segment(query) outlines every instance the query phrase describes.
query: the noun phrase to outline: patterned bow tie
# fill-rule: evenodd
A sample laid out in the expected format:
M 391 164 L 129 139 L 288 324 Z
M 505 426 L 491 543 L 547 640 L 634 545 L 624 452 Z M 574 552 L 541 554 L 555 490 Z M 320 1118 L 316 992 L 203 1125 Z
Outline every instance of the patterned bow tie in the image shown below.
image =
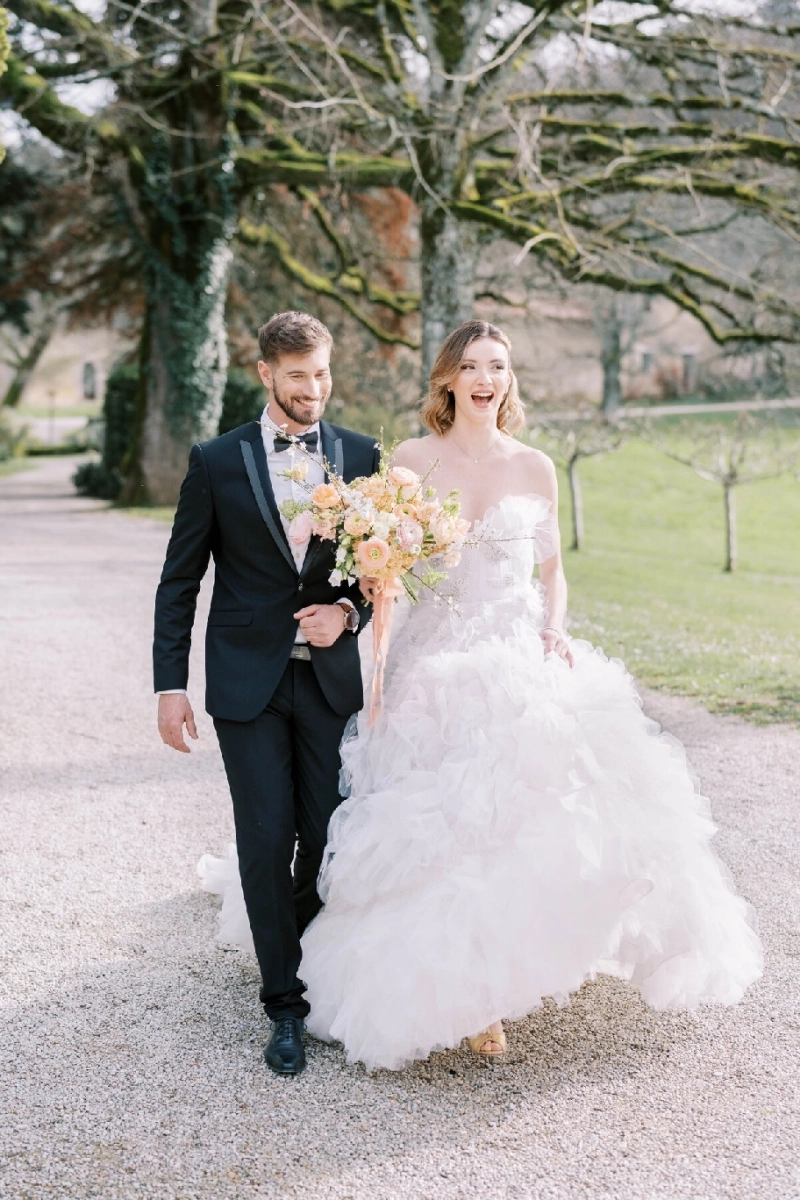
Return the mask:
M 274 435 L 274 448 L 275 452 L 279 453 L 284 451 L 297 442 L 302 442 L 311 453 L 316 450 L 318 443 L 318 434 L 315 430 L 310 432 L 290 437 L 280 432 Z

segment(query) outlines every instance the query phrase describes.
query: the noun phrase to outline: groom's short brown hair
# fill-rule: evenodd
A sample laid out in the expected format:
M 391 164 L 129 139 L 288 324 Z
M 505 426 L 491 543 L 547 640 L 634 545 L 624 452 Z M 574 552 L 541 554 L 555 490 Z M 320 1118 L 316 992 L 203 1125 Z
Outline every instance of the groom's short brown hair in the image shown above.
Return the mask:
M 260 354 L 263 361 L 273 365 L 285 354 L 307 354 L 322 344 L 332 347 L 333 339 L 327 327 L 320 320 L 307 313 L 291 311 L 275 315 L 259 329 L 258 336 Z

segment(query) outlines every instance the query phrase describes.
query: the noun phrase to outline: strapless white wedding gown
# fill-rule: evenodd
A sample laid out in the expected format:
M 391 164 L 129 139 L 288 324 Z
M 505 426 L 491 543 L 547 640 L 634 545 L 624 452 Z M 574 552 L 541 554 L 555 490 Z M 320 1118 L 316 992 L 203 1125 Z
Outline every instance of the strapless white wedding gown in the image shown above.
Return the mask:
M 333 816 L 319 888 L 326 906 L 304 935 L 301 976 L 308 983 L 311 1034 L 343 1043 L 349 1060 L 392 1069 L 457 1043 L 499 1018 L 519 1019 L 549 996 L 561 1001 L 599 971 L 625 977 L 656 1009 L 693 1007 L 705 1002 L 735 1003 L 761 972 L 761 951 L 746 908 L 709 845 L 714 830 L 706 800 L 697 794 L 681 746 L 644 716 L 631 678 L 621 663 L 582 641 L 573 641 L 574 669 L 544 651 L 539 631 L 544 623 L 541 588 L 533 580 L 533 565 L 553 552 L 548 501 L 531 495 L 508 497 L 488 513 L 447 582 L 451 606 L 425 593 L 390 646 L 383 711 L 372 729 L 359 717 L 358 734 L 343 745 L 343 772 L 351 794 Z M 200 864 L 207 888 L 225 894 L 221 940 L 252 946 L 233 856 Z

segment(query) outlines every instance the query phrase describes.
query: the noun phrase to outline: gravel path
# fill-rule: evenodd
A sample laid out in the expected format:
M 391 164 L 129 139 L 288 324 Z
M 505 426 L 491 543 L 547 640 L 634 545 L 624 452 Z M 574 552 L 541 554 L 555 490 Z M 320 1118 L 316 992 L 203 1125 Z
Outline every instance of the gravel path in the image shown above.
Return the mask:
M 768 954 L 765 978 L 737 1009 L 682 1015 L 655 1015 L 619 982 L 603 979 L 585 987 L 567 1009 L 547 1008 L 511 1028 L 512 1053 L 505 1065 L 483 1064 L 462 1051 L 439 1055 L 399 1075 L 348 1068 L 339 1050 L 310 1041 L 308 1071 L 295 1081 L 269 1076 L 260 1057 L 266 1026 L 257 1006 L 254 960 L 214 945 L 216 900 L 202 892 L 193 866 L 203 851 L 221 851 L 233 833 L 224 777 L 210 722 L 200 716 L 201 743 L 190 757 L 169 752 L 157 742 L 148 663 L 152 597 L 169 531 L 155 522 L 126 517 L 71 494 L 70 462 L 54 460 L 0 481 L 2 871 L 2 1096 L 0 1100 L 0 1196 L 15 1197 L 235 1200 L 297 1196 L 309 1200 L 422 1200 L 427 1197 L 658 1200 L 784 1200 L 800 1196 L 798 1089 L 800 1046 L 798 968 L 800 732 L 711 716 L 684 701 L 648 696 L 648 709 L 685 742 L 720 823 L 717 847 L 757 911 Z M 200 663 L 194 663 L 192 696 L 201 704 Z

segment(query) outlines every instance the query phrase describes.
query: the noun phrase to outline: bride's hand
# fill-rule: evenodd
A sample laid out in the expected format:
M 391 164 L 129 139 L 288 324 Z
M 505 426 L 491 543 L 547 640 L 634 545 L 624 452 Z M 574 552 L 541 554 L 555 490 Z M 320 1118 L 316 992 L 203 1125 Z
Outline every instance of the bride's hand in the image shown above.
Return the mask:
M 545 655 L 552 652 L 556 653 L 562 659 L 567 662 L 570 668 L 574 665 L 573 657 L 565 634 L 560 630 L 553 628 L 546 628 L 541 631 L 540 636 L 543 642 Z
M 359 578 L 358 583 L 362 595 L 370 602 L 374 601 L 376 588 L 379 581 L 371 577 L 363 576 Z

